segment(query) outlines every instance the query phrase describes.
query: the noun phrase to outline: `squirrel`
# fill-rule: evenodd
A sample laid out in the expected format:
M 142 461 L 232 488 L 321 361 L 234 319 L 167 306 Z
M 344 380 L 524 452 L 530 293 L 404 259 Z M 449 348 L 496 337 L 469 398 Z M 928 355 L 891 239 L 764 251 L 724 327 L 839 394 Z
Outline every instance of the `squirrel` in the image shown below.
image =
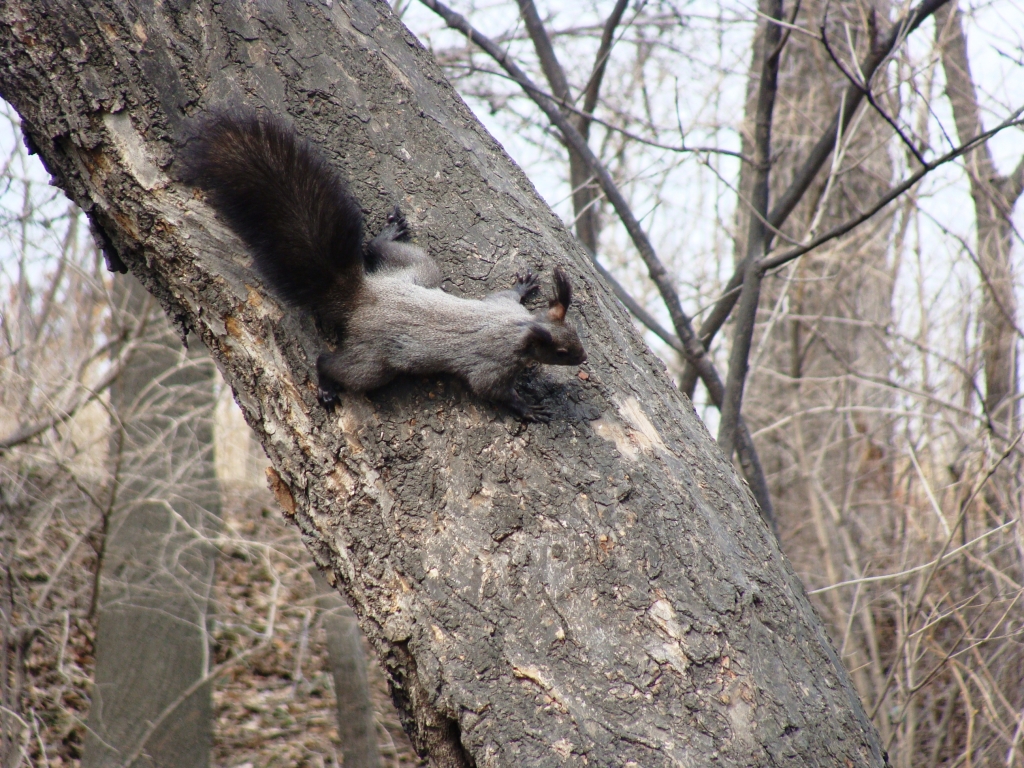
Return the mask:
M 588 359 L 575 329 L 564 320 L 572 298 L 571 281 L 562 269 L 554 268 L 554 294 L 547 309 L 527 310 L 521 303 L 540 287 L 538 278 L 529 271 L 516 277 L 513 287 L 476 300 L 455 297 L 441 290 L 442 274 L 436 262 L 425 251 L 409 242 L 409 225 L 396 205 L 381 232 L 363 247 L 363 213 L 345 181 L 315 148 L 279 119 L 256 112 L 215 112 L 203 119 L 183 156 L 183 180 L 204 191 L 210 204 L 249 248 L 258 274 L 286 304 L 311 312 L 322 325 L 335 329 L 341 342 L 337 351 L 323 351 L 317 359 L 318 401 L 330 410 L 343 391 L 362 392 L 381 387 L 400 374 L 453 374 L 463 379 L 477 396 L 504 405 L 525 422 L 550 419 L 546 406 L 527 403 L 514 388 L 515 378 L 530 364 L 578 365 Z

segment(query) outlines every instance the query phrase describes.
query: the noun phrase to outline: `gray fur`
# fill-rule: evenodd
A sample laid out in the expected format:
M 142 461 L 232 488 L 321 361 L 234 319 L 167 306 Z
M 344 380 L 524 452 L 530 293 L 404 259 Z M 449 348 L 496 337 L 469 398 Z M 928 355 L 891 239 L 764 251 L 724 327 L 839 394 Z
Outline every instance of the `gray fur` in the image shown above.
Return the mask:
M 574 329 L 563 322 L 552 322 L 548 310 L 529 311 L 520 303 L 537 285 L 532 274 L 518 280 L 516 288 L 490 294 L 482 300 L 463 299 L 440 291 L 441 273 L 435 262 L 421 249 L 403 242 L 379 243 L 381 262 L 375 271 L 367 275 L 347 321 L 344 342 L 340 351 L 322 354 L 317 366 L 322 382 L 326 377 L 348 391 L 367 391 L 384 385 L 398 375 L 447 373 L 459 376 L 481 397 L 509 405 L 518 415 L 529 418 L 541 416 L 544 410 L 526 405 L 514 388 L 514 381 L 530 361 L 577 365 L 587 358 Z

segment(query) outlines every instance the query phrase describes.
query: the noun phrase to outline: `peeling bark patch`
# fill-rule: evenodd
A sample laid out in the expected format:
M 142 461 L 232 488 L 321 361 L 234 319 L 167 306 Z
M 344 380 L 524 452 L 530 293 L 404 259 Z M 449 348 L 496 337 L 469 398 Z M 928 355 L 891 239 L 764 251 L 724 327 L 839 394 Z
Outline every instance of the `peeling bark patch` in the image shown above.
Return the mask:
M 667 453 L 668 449 L 658 431 L 654 426 L 635 397 L 630 397 L 624 400 L 615 400 L 618 412 L 629 425 L 628 429 L 607 414 L 590 422 L 591 426 L 597 435 L 614 444 L 624 458 L 634 462 L 638 460 L 640 452 L 649 456 L 654 450 Z
M 235 317 L 229 316 L 225 319 L 225 330 L 227 334 L 237 339 L 241 340 L 245 338 L 245 334 L 243 334 L 243 326 Z
M 664 599 L 660 599 L 655 602 L 649 610 L 649 614 L 656 625 L 672 639 L 679 640 L 682 636 L 682 630 L 678 622 L 676 614 L 670 603 Z
M 619 422 L 606 416 L 604 416 L 591 422 L 591 427 L 598 436 L 614 444 L 622 456 L 631 461 L 636 461 L 638 457 L 637 447 L 630 438 L 630 436 Z
M 269 488 L 275 497 L 281 507 L 284 514 L 290 518 L 294 518 L 296 511 L 296 504 L 293 496 L 289 489 L 282 479 L 278 472 L 272 467 L 268 467 L 265 471 Z
M 651 448 L 664 452 L 669 452 L 659 433 L 644 411 L 637 399 L 632 396 L 623 401 L 618 402 L 619 412 L 636 431 L 631 435 L 645 453 L 650 453 Z
M 150 159 L 143 141 L 133 127 L 128 113 L 124 111 L 116 113 L 104 113 L 103 121 L 120 153 L 124 164 L 144 189 L 151 190 L 167 182 L 167 179 Z
M 246 302 L 252 309 L 260 311 L 265 303 L 261 294 L 253 287 L 247 284 L 245 287 L 246 289 Z
M 679 643 L 665 643 L 653 645 L 647 649 L 648 654 L 659 664 L 667 665 L 685 679 L 689 662 Z
M 331 490 L 338 494 L 339 497 L 346 499 L 352 495 L 356 486 L 356 481 L 340 462 L 325 480 L 325 485 Z
M 680 624 L 676 613 L 670 602 L 665 599 L 659 599 L 653 603 L 648 611 L 648 615 L 656 627 L 663 636 L 667 636 L 668 642 L 648 646 L 647 652 L 657 663 L 669 666 L 685 679 L 690 662 L 681 642 L 684 634 L 683 628 Z

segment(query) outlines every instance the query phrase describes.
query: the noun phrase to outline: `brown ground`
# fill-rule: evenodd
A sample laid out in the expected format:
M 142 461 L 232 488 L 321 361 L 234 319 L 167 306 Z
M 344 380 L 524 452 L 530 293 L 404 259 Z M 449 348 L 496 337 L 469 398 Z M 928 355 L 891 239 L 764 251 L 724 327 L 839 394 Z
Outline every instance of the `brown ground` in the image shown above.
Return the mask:
M 316 592 L 308 569 L 310 560 L 294 527 L 285 524 L 268 495 L 259 494 L 225 511 L 225 533 L 244 542 L 233 551 L 226 551 L 219 564 L 216 593 L 221 612 L 217 622 L 215 663 L 219 664 L 249 648 L 260 646 L 246 660 L 223 675 L 215 687 L 214 700 L 217 716 L 214 758 L 215 765 L 258 768 L 277 766 L 331 766 L 343 763 L 336 725 L 335 700 L 320 613 L 315 607 Z M 368 670 L 376 708 L 380 748 L 384 766 L 411 766 L 419 764 L 393 710 L 381 670 L 374 662 Z M 277 609 L 272 641 L 262 639 L 275 593 Z M 274 545 L 255 552 L 247 541 Z
M 336 724 L 333 681 L 329 671 L 321 613 L 315 606 L 315 589 L 308 569 L 311 562 L 294 527 L 286 525 L 267 492 L 238 493 L 225 509 L 222 554 L 217 567 L 214 664 L 222 665 L 214 688 L 215 738 L 211 764 L 220 768 L 287 768 L 340 766 L 343 762 Z M 14 728 L 29 748 L 8 765 L 61 767 L 78 765 L 88 710 L 93 663 L 94 622 L 76 617 L 86 615 L 95 559 L 88 545 L 80 546 L 59 577 L 64 590 L 56 590 L 47 604 L 63 603 L 69 610 L 54 610 L 30 643 L 21 687 L 21 723 Z M 400 727 L 380 669 L 373 662 L 369 667 L 383 767 L 395 768 L 421 765 Z M 33 594 L 45 587 L 55 554 L 74 542 L 56 542 L 44 528 L 39 536 L 21 540 L 22 547 L 4 568 L 19 588 Z M 14 633 L 31 622 L 4 599 L 5 628 Z M 9 671 L 19 666 L 8 656 Z

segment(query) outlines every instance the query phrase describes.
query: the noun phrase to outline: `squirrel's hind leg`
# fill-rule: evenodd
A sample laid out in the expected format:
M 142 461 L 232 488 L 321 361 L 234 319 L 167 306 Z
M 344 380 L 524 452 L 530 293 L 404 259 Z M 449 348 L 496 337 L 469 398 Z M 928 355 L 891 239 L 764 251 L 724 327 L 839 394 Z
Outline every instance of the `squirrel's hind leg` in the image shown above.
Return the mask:
M 406 270 L 410 281 L 427 288 L 440 287 L 443 277 L 435 261 L 421 248 L 409 242 L 409 229 L 405 217 L 397 206 L 388 217 L 386 227 L 368 243 L 365 250 L 364 262 L 367 272 L 394 272 Z
M 324 352 L 319 355 L 316 363 L 317 373 L 317 398 L 322 407 L 330 411 L 334 405 L 340 403 L 340 395 L 344 387 L 331 373 L 333 359 L 337 357 L 337 353 Z
M 324 352 L 319 355 L 316 364 L 318 380 L 318 400 L 325 408 L 329 409 L 338 402 L 342 391 L 363 392 L 377 388 L 386 384 L 394 378 L 395 373 L 386 362 L 371 354 L 354 357 L 347 349 L 336 352 Z

